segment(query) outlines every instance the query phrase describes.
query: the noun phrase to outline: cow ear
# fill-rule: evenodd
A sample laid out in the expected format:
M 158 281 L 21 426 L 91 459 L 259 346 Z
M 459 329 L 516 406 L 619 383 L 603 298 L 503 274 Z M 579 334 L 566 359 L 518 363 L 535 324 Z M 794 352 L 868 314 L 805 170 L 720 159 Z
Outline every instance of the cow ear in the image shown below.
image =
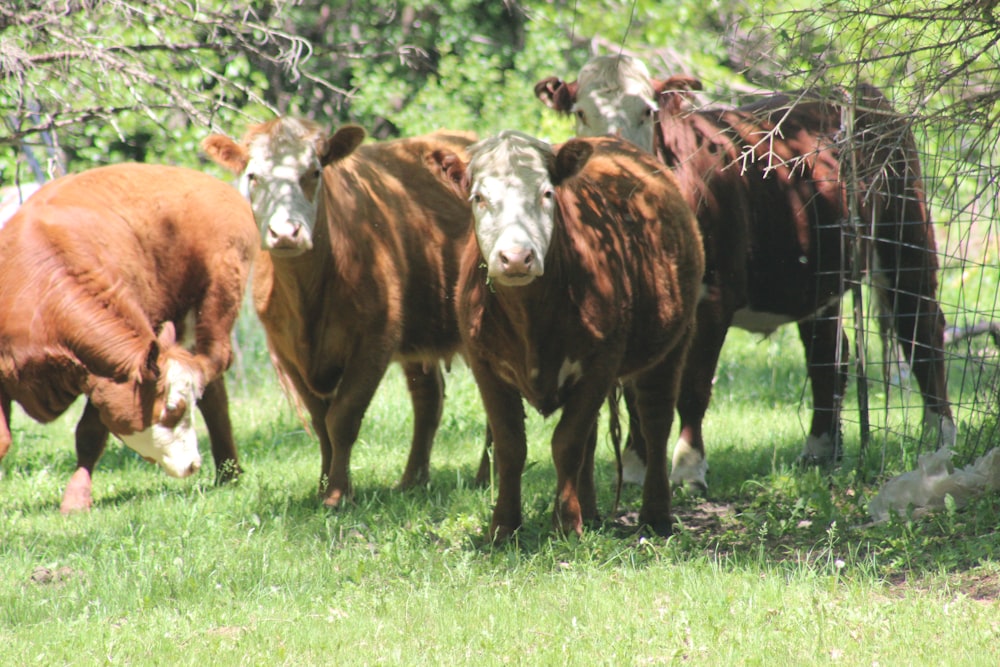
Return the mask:
M 333 135 L 322 141 L 318 147 L 321 165 L 326 166 L 349 156 L 363 141 L 366 135 L 365 130 L 358 125 L 345 125 L 337 130 Z
M 653 81 L 654 89 L 655 93 L 661 93 L 665 91 L 686 92 L 684 91 L 699 91 L 703 90 L 703 84 L 699 79 L 691 75 L 683 74 L 681 75 L 675 75 L 661 81 Z
M 201 142 L 201 149 L 215 162 L 235 174 L 241 174 L 245 169 L 249 160 L 249 156 L 245 148 L 229 137 L 221 134 L 211 134 Z
M 571 139 L 564 144 L 556 154 L 551 176 L 553 185 L 557 185 L 579 173 L 590 158 L 593 152 L 593 146 L 585 140 Z
M 465 198 L 468 194 L 468 183 L 466 166 L 458 155 L 451 151 L 443 149 L 437 149 L 425 158 L 429 168 L 440 176 L 448 186 L 456 192 L 459 196 Z
M 172 321 L 166 321 L 162 325 L 156 340 L 151 341 L 141 373 L 142 378 L 142 382 L 155 381 L 159 379 L 161 371 L 159 362 L 162 352 L 166 349 L 176 344 L 176 329 Z
M 534 87 L 535 95 L 544 105 L 561 113 L 567 114 L 571 112 L 576 100 L 578 86 L 577 82 L 566 83 L 556 77 L 549 77 L 538 82 Z
M 693 91 L 702 91 L 703 87 L 700 80 L 690 75 L 675 75 L 663 81 L 654 81 L 654 90 L 656 91 L 661 109 L 670 114 L 677 114 L 684 110 L 694 99 Z

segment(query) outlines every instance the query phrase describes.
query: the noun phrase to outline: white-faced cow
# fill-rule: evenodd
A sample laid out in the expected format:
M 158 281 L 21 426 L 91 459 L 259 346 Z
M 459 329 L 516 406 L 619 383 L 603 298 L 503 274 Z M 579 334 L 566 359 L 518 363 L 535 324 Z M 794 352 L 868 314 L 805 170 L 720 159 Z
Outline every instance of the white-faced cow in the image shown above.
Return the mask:
M 705 262 L 695 219 L 679 191 L 675 180 L 653 157 L 618 139 L 578 139 L 556 147 L 517 132 L 507 131 L 471 146 L 468 166 L 443 160 L 446 172 L 471 199 L 476 233 L 464 252 L 458 288 L 459 324 L 467 360 L 477 382 L 494 438 L 498 493 L 489 533 L 494 540 L 506 540 L 522 523 L 520 481 L 527 453 L 522 397 L 545 416 L 563 408 L 551 445 L 558 483 L 552 524 L 559 531 L 580 533 L 584 522 L 598 519 L 592 472 L 597 418 L 602 403 L 622 377 L 635 386 L 640 423 L 649 450 L 640 520 L 660 531 L 669 531 L 671 522 L 666 450 L 683 362 L 693 331 L 695 309 Z
M 91 507 L 91 475 L 111 433 L 172 476 L 183 477 L 197 471 L 201 464 L 193 418 L 196 401 L 207 423 L 219 482 L 239 473 L 223 374 L 231 362 L 231 331 L 238 314 L 251 263 L 259 243 L 249 207 L 234 188 L 208 175 L 182 168 L 140 164 L 125 164 L 98 168 L 51 181 L 25 202 L 0 232 L 0 459 L 11 444 L 10 419 L 13 400 L 33 419 L 46 423 L 58 417 L 83 393 L 88 399 L 76 430 L 77 470 L 65 491 L 61 510 L 67 512 Z
M 914 140 L 906 124 L 875 87 L 860 85 L 854 96 L 854 181 L 842 176 L 845 105 L 805 96 L 776 95 L 737 109 L 695 109 L 691 91 L 702 88 L 697 80 L 683 75 L 654 81 L 642 62 L 623 56 L 595 58 L 583 68 L 577 81 L 566 83 L 554 77 L 539 82 L 534 90 L 541 101 L 555 110 L 576 115 L 579 136 L 618 135 L 655 154 L 676 173 L 685 196 L 698 217 L 706 249 L 706 298 L 698 307 L 698 335 L 690 352 L 678 404 L 682 431 L 674 453 L 672 479 L 704 489 L 706 469 L 702 425 L 721 348 L 730 325 L 767 335 L 784 323 L 796 322 L 805 350 L 813 397 L 813 417 L 801 458 L 814 462 L 835 461 L 840 406 L 847 380 L 847 340 L 840 330 L 838 301 L 844 291 L 852 235 L 859 235 L 874 247 L 875 266 L 861 267 L 873 271 L 895 331 L 924 397 L 926 431 L 945 445 L 954 443 L 956 431 L 948 399 L 943 354 L 944 319 L 936 299 L 937 265 L 933 227 L 929 219 Z M 855 192 L 859 222 L 850 224 L 849 192 Z
M 414 409 L 414 425 L 410 456 L 400 484 L 403 488 L 428 481 L 430 451 L 441 416 L 444 388 L 440 360 L 449 361 L 459 348 L 454 301 L 459 255 L 471 228 L 468 203 L 439 178 L 426 160 L 438 149 L 461 154 L 472 139 L 464 135 L 444 132 L 411 139 L 363 145 L 364 130 L 345 125 L 330 136 L 313 122 L 284 117 L 250 128 L 240 144 L 222 135 L 211 135 L 202 144 L 214 161 L 240 175 L 240 188 L 251 204 L 266 252 L 258 261 L 253 283 L 254 299 L 278 372 L 291 383 L 307 410 L 322 447 L 321 490 L 325 504 L 336 508 L 350 496 L 349 460 L 365 412 L 390 362 L 397 361 L 403 365 Z

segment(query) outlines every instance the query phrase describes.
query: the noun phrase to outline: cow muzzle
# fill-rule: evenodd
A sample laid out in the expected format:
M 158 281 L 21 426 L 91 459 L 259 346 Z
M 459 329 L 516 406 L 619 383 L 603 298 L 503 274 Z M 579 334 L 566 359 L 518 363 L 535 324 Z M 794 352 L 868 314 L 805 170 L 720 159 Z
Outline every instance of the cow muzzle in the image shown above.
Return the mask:
M 533 248 L 517 245 L 511 245 L 497 251 L 491 266 L 490 277 L 496 280 L 500 284 L 508 286 L 522 286 L 530 283 L 537 277 L 541 276 L 543 271 L 542 264 Z
M 307 225 L 289 220 L 281 223 L 270 223 L 262 236 L 263 248 L 268 251 L 283 256 L 295 256 L 311 250 L 313 246 L 310 229 Z

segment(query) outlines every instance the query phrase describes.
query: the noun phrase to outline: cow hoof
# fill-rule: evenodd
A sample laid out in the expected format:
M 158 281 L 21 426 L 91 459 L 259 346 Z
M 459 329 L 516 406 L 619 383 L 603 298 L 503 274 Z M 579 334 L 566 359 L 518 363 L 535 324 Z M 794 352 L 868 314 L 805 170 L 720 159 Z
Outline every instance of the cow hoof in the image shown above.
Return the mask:
M 554 512 L 552 519 L 552 529 L 557 535 L 565 537 L 574 536 L 581 537 L 583 533 L 583 528 L 584 522 L 581 516 L 565 517 L 560 516 L 558 512 Z
M 640 514 L 640 526 L 644 527 L 656 535 L 662 537 L 668 537 L 672 535 L 675 521 L 672 517 L 665 519 L 644 520 Z
M 64 497 L 60 507 L 60 511 L 63 515 L 67 515 L 75 513 L 88 512 L 91 508 L 92 503 L 89 495 L 85 498 L 76 498 Z
M 491 525 L 489 533 L 491 537 L 491 540 L 494 545 L 501 545 L 510 541 L 516 533 L 518 528 L 517 526 L 510 526 L 500 524 L 502 525 Z
M 240 465 L 234 460 L 230 459 L 223 462 L 216 470 L 216 478 L 215 483 L 220 486 L 226 484 L 237 482 L 243 471 Z
M 709 467 L 703 452 L 693 447 L 682 437 L 676 443 L 672 459 L 670 482 L 675 488 L 683 485 L 688 492 L 698 495 L 704 495 L 708 488 L 706 477 Z
M 323 500 L 323 505 L 328 508 L 333 509 L 339 509 L 344 507 L 348 504 L 349 496 L 338 489 L 329 492 Z
M 798 458 L 798 464 L 805 467 L 814 466 L 824 466 L 836 463 L 840 461 L 842 457 L 842 452 L 840 447 L 835 447 L 833 439 L 829 434 L 824 434 L 819 437 L 810 435 L 807 439 L 802 452 Z
M 82 466 L 75 471 L 66 487 L 60 508 L 60 512 L 64 515 L 72 513 L 89 511 L 92 505 L 91 480 L 90 473 Z
M 682 488 L 687 495 L 698 498 L 706 498 L 708 494 L 708 487 L 705 480 L 684 480 L 679 484 L 674 482 L 672 487 L 676 490 Z
M 646 468 L 645 464 L 634 450 L 630 449 L 626 449 L 622 456 L 622 480 L 623 484 L 632 484 L 642 486 L 645 480 Z
M 428 485 L 430 481 L 430 475 L 428 470 L 422 470 L 412 473 L 408 472 L 404 474 L 397 486 L 397 490 L 402 491 Z

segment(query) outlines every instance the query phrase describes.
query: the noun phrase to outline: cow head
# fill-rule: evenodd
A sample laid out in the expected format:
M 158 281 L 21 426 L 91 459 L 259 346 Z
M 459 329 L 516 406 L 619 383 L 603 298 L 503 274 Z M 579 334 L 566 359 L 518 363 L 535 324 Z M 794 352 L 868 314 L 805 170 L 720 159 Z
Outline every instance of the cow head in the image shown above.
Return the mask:
M 262 247 L 277 256 L 295 256 L 313 249 L 313 231 L 318 209 L 323 167 L 350 155 L 364 139 L 364 130 L 355 126 L 344 126 L 329 138 L 319 125 L 310 121 L 293 118 L 279 118 L 250 128 L 240 144 L 223 135 L 211 135 L 202 142 L 203 150 L 217 163 L 240 176 L 239 188 L 249 202 L 260 231 Z
M 578 136 L 618 135 L 648 152 L 654 152 L 655 125 L 662 105 L 680 104 L 688 99 L 692 90 L 701 90 L 701 83 L 690 76 L 677 76 L 661 81 L 652 79 L 644 63 L 625 55 L 595 57 L 583 67 L 576 82 L 566 83 L 555 77 L 544 79 L 535 85 L 535 94 L 543 104 L 562 113 L 573 113 L 576 118 L 576 132 Z M 671 107 L 667 111 L 677 113 L 681 107 Z
M 587 142 L 569 141 L 557 152 L 548 144 L 525 134 L 509 130 L 469 146 L 470 159 L 466 168 L 454 154 L 436 156 L 443 174 L 469 197 L 475 221 L 475 235 L 490 278 L 500 285 L 514 287 L 526 285 L 544 273 L 545 259 L 553 233 L 558 208 L 556 187 L 580 171 L 593 150 Z
M 119 378 L 95 378 L 88 398 L 98 411 L 105 426 L 128 446 L 148 461 L 158 464 L 172 477 L 185 477 L 199 470 L 201 462 L 194 422 L 194 410 L 204 388 L 204 373 L 194 356 L 176 343 L 174 325 L 168 322 L 151 345 L 141 368 L 124 382 Z
M 654 126 L 657 115 L 656 97 L 658 93 L 645 65 L 640 61 L 624 55 L 595 57 L 583 67 L 576 82 L 565 84 L 551 77 L 540 82 L 535 87 L 536 96 L 549 107 L 564 113 L 573 113 L 576 118 L 576 132 L 578 136 L 594 136 L 615 135 L 627 140 L 649 152 L 653 151 Z

